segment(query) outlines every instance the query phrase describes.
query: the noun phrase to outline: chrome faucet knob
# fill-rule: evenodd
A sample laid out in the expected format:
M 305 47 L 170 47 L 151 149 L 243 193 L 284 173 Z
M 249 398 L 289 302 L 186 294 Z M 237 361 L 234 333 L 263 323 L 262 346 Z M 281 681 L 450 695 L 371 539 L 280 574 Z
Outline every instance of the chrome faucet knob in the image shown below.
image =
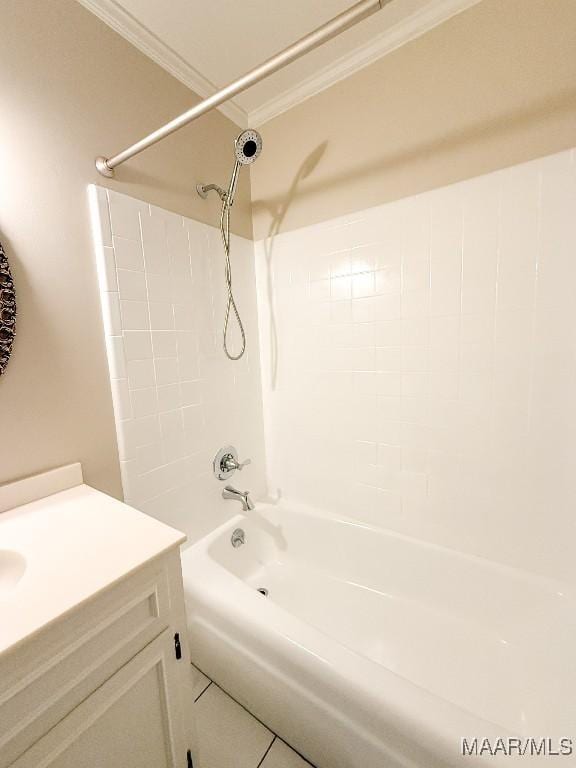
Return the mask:
M 213 462 L 213 469 L 215 477 L 220 480 L 227 480 L 237 470 L 241 470 L 251 462 L 250 458 L 242 462 L 238 461 L 238 453 L 234 446 L 226 446 L 218 451 Z
M 248 459 L 243 462 L 239 462 L 232 454 L 228 454 L 222 458 L 221 467 L 226 471 L 231 471 L 242 470 L 244 466 L 251 464 L 251 459 Z

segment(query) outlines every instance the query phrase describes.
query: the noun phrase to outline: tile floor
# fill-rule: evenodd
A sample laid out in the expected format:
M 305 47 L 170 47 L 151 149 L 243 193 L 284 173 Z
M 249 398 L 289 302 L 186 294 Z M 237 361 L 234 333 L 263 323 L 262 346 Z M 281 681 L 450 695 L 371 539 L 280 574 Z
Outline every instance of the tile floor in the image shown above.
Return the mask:
M 198 669 L 192 666 L 194 678 L 194 718 L 196 730 L 196 748 L 194 756 L 194 768 L 311 768 L 311 764 L 307 762 L 245 709 L 237 703 Z

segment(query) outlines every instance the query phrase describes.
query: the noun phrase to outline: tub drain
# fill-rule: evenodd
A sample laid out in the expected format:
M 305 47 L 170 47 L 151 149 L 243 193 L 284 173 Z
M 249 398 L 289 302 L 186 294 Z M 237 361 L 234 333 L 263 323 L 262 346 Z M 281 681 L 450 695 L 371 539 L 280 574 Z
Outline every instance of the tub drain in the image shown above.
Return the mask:
M 263 587 L 259 587 L 258 589 L 257 587 L 257 591 L 264 596 L 267 597 L 269 593 L 267 589 Z

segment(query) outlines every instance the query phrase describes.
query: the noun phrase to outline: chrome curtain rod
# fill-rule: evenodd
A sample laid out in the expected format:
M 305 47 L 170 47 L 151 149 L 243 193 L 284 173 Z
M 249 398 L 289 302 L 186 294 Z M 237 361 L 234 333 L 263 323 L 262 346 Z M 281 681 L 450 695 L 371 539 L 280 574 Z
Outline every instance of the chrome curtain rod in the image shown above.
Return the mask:
M 292 62 L 353 26 L 379 10 L 393 0 L 361 0 L 356 4 L 277 54 L 246 74 L 131 146 L 110 158 L 99 156 L 96 160 L 96 167 L 100 174 L 107 177 L 113 177 L 115 168 L 191 122 Z

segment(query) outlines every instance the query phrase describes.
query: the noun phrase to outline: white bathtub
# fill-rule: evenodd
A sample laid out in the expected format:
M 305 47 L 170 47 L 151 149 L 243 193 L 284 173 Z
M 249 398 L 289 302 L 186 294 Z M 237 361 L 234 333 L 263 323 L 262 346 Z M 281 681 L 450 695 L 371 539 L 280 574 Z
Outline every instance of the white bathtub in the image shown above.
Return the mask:
M 184 552 L 182 558 L 192 655 L 198 666 L 255 715 L 320 768 L 394 768 L 398 766 L 509 765 L 517 759 L 461 756 L 461 739 L 524 737 L 576 737 L 576 616 L 574 595 L 566 586 L 377 529 L 293 507 L 260 505 L 255 512 L 234 519 Z M 231 532 L 238 526 L 246 532 L 246 543 L 237 549 L 231 547 Z M 558 765 L 575 765 L 576 758 L 556 758 Z M 258 593 L 257 587 L 269 589 L 268 598 Z M 550 760 L 539 757 L 535 762 L 548 765 Z

